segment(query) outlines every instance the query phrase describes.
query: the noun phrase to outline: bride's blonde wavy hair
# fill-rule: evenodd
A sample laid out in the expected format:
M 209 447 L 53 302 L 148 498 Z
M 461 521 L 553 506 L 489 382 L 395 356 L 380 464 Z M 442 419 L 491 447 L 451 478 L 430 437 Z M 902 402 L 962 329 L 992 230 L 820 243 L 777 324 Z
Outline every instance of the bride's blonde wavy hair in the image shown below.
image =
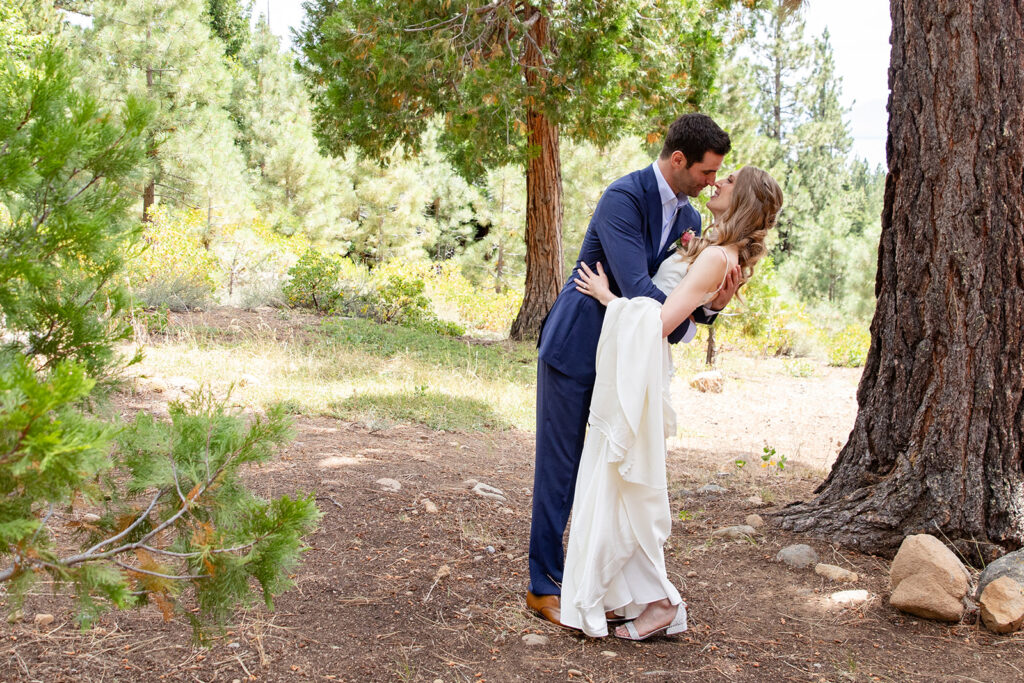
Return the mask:
M 713 223 L 701 237 L 691 240 L 682 251 L 684 259 L 691 263 L 709 246 L 737 244 L 743 284 L 751 278 L 755 264 L 766 254 L 765 241 L 768 230 L 774 227 L 783 202 L 783 193 L 777 182 L 766 171 L 753 166 L 745 166 L 737 173 L 730 203 L 719 221 Z

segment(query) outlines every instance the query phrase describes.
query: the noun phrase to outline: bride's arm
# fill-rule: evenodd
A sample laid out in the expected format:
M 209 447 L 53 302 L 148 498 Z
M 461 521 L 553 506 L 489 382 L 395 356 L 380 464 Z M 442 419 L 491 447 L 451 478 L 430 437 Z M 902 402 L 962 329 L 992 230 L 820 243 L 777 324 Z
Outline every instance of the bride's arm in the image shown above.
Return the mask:
M 663 336 L 668 336 L 682 321 L 691 316 L 706 297 L 717 289 L 724 278 L 728 264 L 726 260 L 722 258 L 720 249 L 705 249 L 689 267 L 685 276 L 677 287 L 669 294 L 662 308 Z
M 683 320 L 687 319 L 708 295 L 714 291 L 722 280 L 728 265 L 726 261 L 714 255 L 720 250 L 705 250 L 689 268 L 685 276 L 677 287 L 668 295 L 661 311 L 661 317 L 663 324 L 663 336 L 668 336 Z M 597 272 L 592 271 L 585 263 L 580 262 L 574 279 L 577 291 L 597 299 L 601 304 L 606 306 L 617 297 L 610 290 L 607 277 L 600 262 L 595 264 Z

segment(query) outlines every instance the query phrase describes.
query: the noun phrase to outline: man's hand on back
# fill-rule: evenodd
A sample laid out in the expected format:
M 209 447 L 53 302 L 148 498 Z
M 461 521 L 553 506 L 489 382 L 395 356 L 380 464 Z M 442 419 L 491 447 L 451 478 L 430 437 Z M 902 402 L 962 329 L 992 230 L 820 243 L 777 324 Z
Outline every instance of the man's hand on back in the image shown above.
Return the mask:
M 742 276 L 740 266 L 736 264 L 729 272 L 721 289 L 712 301 L 706 306 L 715 311 L 721 311 L 727 306 L 738 289 L 741 282 Z

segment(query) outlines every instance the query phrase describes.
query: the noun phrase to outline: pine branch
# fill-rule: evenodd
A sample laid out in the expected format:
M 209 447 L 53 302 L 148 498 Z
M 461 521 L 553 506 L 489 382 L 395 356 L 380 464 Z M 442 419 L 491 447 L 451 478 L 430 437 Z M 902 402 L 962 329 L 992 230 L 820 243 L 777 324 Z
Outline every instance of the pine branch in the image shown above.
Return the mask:
M 151 571 L 131 566 L 123 563 L 117 560 L 111 560 L 114 564 L 125 569 L 130 572 L 138 573 L 165 579 L 174 580 L 188 580 L 210 578 L 211 575 L 206 574 L 194 575 L 189 574 L 183 575 L 169 575 Z

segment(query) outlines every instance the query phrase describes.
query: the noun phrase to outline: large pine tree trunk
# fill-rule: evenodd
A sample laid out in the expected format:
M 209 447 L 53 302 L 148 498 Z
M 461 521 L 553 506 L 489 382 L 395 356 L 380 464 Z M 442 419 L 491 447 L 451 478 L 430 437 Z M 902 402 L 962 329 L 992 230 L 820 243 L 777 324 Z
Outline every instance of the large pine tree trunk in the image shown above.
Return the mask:
M 527 165 L 526 252 L 526 268 L 524 300 L 509 333 L 512 339 L 535 338 L 548 311 L 556 299 L 561 286 L 562 252 L 561 228 L 563 215 L 561 169 L 560 164 L 558 128 L 534 103 L 527 106 L 528 145 L 531 151 Z M 527 82 L 535 86 L 542 77 L 543 56 L 538 47 L 542 49 L 548 45 L 548 19 L 540 14 L 529 29 L 531 37 L 523 60 Z
M 893 25 L 887 153 L 890 170 L 886 183 L 871 346 L 858 393 L 859 410 L 852 433 L 815 500 L 788 507 L 778 516 L 785 528 L 813 533 L 868 552 L 891 555 L 906 534 L 925 532 L 946 537 L 966 553 L 987 558 L 1024 543 L 1024 395 L 1024 68 L 1024 2 L 1020 0 L 892 0 Z

